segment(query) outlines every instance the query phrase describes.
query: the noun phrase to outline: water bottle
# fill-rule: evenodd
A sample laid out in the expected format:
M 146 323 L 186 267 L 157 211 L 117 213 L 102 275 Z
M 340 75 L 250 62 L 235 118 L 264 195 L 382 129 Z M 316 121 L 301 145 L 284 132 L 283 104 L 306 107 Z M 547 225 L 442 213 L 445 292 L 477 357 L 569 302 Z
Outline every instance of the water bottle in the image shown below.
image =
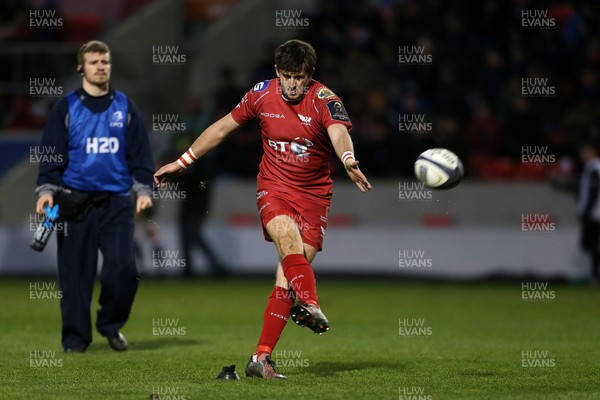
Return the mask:
M 42 223 L 38 227 L 36 231 L 32 242 L 30 246 L 36 251 L 41 252 L 43 251 L 49 239 L 54 228 L 54 222 L 58 217 L 58 204 L 53 207 L 48 206 L 44 207 L 45 217 Z

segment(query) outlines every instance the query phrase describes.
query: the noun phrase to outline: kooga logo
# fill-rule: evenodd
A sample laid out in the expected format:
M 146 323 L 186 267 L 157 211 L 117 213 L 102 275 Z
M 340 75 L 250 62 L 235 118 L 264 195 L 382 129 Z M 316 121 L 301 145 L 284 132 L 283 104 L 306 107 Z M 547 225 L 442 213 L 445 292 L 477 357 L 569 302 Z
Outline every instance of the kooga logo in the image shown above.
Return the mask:
M 265 112 L 261 112 L 260 115 L 264 117 L 270 118 L 285 119 L 285 116 L 282 114 L 278 114 Z

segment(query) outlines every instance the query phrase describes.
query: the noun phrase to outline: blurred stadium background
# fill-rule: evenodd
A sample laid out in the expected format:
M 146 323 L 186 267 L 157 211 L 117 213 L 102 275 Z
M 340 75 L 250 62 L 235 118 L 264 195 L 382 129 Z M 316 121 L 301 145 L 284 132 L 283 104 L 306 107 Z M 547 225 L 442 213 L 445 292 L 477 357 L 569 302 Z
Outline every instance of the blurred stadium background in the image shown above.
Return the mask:
M 137 0 L 133 1 L 11 0 L 0 4 L 0 275 L 55 275 L 55 238 L 42 254 L 28 248 L 36 226 L 34 187 L 37 171 L 36 151 L 47 113 L 57 98 L 79 86 L 80 78 L 75 72 L 77 48 L 85 41 L 98 38 L 107 42 L 113 51 L 112 86 L 130 95 L 144 116 L 158 166 L 177 157 L 206 126 L 229 111 L 256 82 L 273 77 L 273 49 L 288 38 L 306 39 L 318 50 L 316 77 L 341 96 L 355 126 L 352 133 L 360 165 L 376 189 L 364 196 L 347 180 L 337 160 L 331 162 L 336 184 L 324 250 L 315 263 L 316 273 L 463 280 L 495 278 L 580 280 L 588 274 L 588 264 L 579 250 L 573 184 L 580 169 L 575 150 L 579 141 L 599 134 L 600 5 L 583 2 L 511 0 L 463 1 L 372 0 L 334 1 L 252 0 Z M 154 213 L 138 218 L 139 265 L 145 276 L 181 275 L 186 268 L 201 276 L 211 273 L 210 262 L 200 248 L 184 254 L 180 233 L 182 220 L 193 220 L 218 258 L 236 274 L 272 274 L 276 255 L 271 245 L 263 241 L 254 201 L 255 177 L 261 154 L 259 127 L 255 124 L 246 127 L 207 159 L 191 179 L 157 192 Z M 446 147 L 457 153 L 466 165 L 465 181 L 451 192 L 431 192 L 414 181 L 411 164 L 421 151 L 431 147 Z

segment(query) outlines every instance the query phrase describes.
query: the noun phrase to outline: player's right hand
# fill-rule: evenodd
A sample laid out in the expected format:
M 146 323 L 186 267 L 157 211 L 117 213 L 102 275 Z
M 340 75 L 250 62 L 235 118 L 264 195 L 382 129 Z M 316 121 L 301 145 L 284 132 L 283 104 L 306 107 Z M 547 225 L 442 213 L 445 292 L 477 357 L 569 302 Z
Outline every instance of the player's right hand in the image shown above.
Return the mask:
M 154 181 L 156 186 L 160 186 L 161 184 L 165 183 L 169 180 L 174 176 L 182 171 L 183 169 L 176 161 L 171 163 L 167 164 L 160 168 L 154 175 Z
M 54 204 L 53 199 L 53 195 L 48 193 L 49 194 L 44 194 L 38 198 L 36 205 L 36 212 L 39 214 L 45 214 L 44 208 L 47 204 L 49 207 L 53 207 Z

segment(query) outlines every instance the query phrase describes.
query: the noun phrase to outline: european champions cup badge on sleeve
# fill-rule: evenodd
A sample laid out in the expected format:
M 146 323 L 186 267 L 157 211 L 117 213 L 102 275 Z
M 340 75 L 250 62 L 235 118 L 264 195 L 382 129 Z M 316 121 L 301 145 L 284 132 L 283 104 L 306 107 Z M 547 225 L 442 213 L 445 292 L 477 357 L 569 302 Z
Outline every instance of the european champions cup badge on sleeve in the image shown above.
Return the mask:
M 110 120 L 109 125 L 112 128 L 123 128 L 124 124 L 124 116 L 122 111 L 117 111 L 115 112 L 114 112 Z

